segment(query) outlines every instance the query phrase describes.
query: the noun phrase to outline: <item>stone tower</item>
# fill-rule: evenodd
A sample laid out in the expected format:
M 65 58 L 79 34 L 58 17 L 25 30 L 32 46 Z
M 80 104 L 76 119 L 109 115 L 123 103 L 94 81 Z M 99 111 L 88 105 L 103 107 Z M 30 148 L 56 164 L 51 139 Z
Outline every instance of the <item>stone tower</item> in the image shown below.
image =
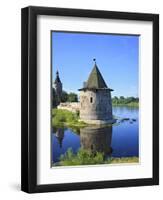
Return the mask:
M 62 92 L 62 83 L 59 77 L 59 73 L 57 70 L 56 75 L 56 77 L 53 83 L 53 93 L 54 103 L 55 105 L 54 106 L 60 105 L 58 104 L 61 102 Z
M 111 93 L 112 89 L 108 88 L 97 66 L 95 59 L 94 58 L 95 63 L 93 69 L 88 78 L 87 82 L 84 82 L 83 88 L 79 89 L 80 93 L 80 119 L 85 122 L 91 124 L 100 124 L 113 123 L 117 120 L 113 119 L 112 112 L 112 108 Z

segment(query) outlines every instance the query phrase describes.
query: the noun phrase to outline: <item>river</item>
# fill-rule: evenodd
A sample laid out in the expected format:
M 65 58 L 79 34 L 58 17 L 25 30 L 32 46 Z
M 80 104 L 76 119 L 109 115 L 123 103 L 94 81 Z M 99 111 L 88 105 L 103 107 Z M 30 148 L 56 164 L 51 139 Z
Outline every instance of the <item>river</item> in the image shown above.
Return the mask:
M 91 126 L 74 130 L 68 128 L 62 129 L 64 128 L 54 128 L 52 135 L 52 162 L 54 163 L 59 161 L 60 155 L 65 153 L 69 149 L 67 148 L 72 148 L 72 152 L 76 153 L 80 147 L 93 151 L 99 151 L 104 152 L 105 156 L 120 157 L 130 157 L 135 156 L 139 157 L 139 109 L 134 107 L 117 106 L 113 108 L 113 115 L 119 119 L 125 119 L 123 120 L 117 120 L 117 123 L 111 126 L 100 128 L 102 127 Z

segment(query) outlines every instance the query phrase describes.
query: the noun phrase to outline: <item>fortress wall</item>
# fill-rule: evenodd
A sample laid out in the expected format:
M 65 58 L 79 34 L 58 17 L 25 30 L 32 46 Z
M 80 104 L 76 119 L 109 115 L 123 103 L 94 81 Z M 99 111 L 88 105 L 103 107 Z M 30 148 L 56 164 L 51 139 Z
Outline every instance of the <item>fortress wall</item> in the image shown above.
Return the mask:
M 80 103 L 78 102 L 67 102 L 65 103 L 61 103 L 56 107 L 59 109 L 67 110 L 75 113 L 75 112 L 79 111 L 80 105 Z

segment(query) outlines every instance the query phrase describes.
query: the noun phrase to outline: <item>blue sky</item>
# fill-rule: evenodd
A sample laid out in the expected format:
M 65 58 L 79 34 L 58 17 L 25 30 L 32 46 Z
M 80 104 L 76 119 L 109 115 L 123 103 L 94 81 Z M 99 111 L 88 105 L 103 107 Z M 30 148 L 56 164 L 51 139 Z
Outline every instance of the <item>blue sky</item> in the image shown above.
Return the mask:
M 129 35 L 120 35 L 98 34 L 79 33 L 59 32 L 52 32 L 52 77 L 54 81 L 55 75 L 57 69 L 59 72 L 60 78 L 63 84 L 63 89 L 68 92 L 76 92 L 77 94 L 79 88 L 82 88 L 83 82 L 87 80 L 90 73 L 94 65 L 93 58 L 96 58 L 96 62 L 99 69 L 103 77 L 109 88 L 115 89 L 113 93 L 112 91 L 112 96 L 131 96 L 138 97 L 138 64 L 139 36 Z

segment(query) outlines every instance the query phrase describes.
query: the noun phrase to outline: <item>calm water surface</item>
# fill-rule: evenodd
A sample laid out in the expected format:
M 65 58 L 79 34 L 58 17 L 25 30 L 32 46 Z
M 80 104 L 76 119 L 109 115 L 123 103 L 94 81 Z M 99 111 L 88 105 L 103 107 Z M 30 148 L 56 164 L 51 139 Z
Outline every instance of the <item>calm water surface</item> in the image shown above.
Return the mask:
M 52 162 L 58 162 L 60 155 L 65 153 L 69 149 L 67 148 L 72 148 L 73 152 L 76 153 L 80 147 L 88 150 L 95 151 L 99 151 L 103 152 L 107 156 L 118 157 L 122 157 L 139 156 L 139 109 L 131 107 L 113 107 L 113 115 L 119 118 L 130 118 L 122 121 L 118 120 L 118 124 L 108 127 L 101 128 L 99 127 L 87 127 L 74 130 L 68 128 L 62 129 L 64 128 L 54 128 L 52 135 Z

